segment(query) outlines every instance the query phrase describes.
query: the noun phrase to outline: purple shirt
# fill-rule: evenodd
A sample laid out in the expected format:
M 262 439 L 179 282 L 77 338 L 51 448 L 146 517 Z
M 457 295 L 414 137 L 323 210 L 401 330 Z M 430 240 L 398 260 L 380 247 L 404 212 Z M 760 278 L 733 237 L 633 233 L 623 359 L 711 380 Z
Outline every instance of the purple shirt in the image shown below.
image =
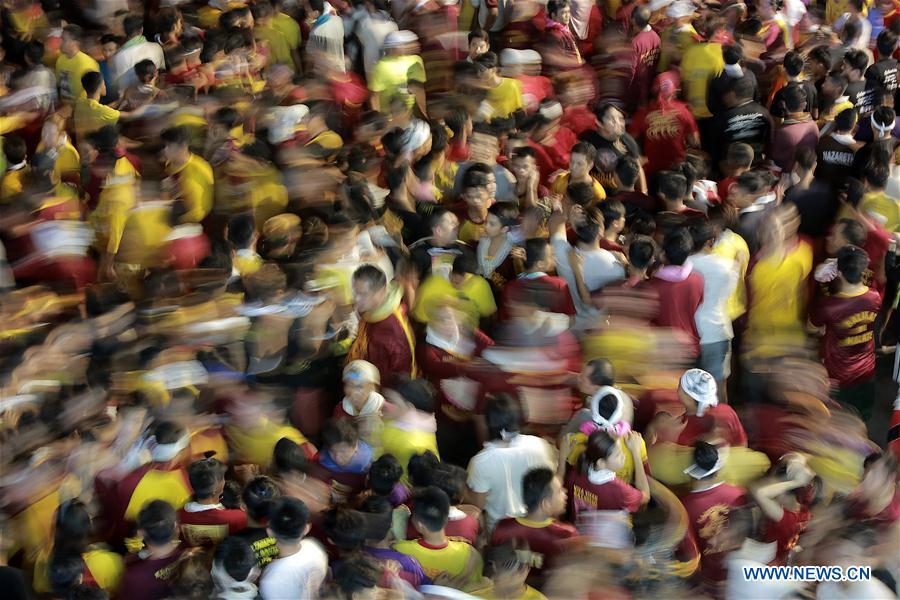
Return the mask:
M 397 576 L 416 588 L 423 585 L 428 585 L 432 583 L 429 577 L 426 575 L 419 562 L 413 557 L 388 548 L 379 548 L 367 547 L 363 549 L 365 553 L 384 563 L 394 562 L 400 569 L 386 569 L 390 572 L 396 572 Z

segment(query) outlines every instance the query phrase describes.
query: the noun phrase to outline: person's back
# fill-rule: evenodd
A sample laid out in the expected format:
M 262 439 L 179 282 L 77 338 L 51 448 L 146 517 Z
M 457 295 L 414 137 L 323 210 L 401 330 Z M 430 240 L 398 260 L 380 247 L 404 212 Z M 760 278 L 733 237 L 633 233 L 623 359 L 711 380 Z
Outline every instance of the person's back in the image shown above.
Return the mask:
M 174 575 L 173 563 L 179 560 L 183 551 L 177 536 L 177 523 L 175 510 L 166 501 L 155 500 L 142 507 L 137 519 L 138 534 L 143 539 L 145 547 L 142 551 L 127 558 L 120 590 L 127 593 L 129 599 L 142 600 L 155 600 L 166 596 L 169 592 L 169 584 Z
M 684 82 L 684 96 L 694 116 L 699 119 L 712 117 L 712 113 L 707 106 L 707 92 L 711 80 L 722 72 L 724 65 L 722 54 L 722 47 L 719 43 L 705 42 L 706 43 L 695 44 L 688 48 L 681 60 L 681 69 Z
M 679 330 L 688 336 L 694 357 L 699 354 L 700 337 L 694 316 L 704 299 L 704 283 L 702 275 L 693 272 L 693 268 L 686 261 L 692 248 L 691 235 L 685 229 L 675 229 L 667 235 L 663 245 L 668 264 L 656 271 L 648 283 L 657 293 L 660 299 L 658 316 L 653 320 L 655 325 Z
M 295 498 L 284 497 L 275 501 L 271 509 L 268 526 L 276 540 L 280 556 L 266 567 L 259 584 L 260 594 L 263 600 L 282 600 L 315 598 L 327 574 L 328 560 L 326 553 L 317 541 L 307 537 L 310 527 L 309 522 L 309 511 L 303 502 Z

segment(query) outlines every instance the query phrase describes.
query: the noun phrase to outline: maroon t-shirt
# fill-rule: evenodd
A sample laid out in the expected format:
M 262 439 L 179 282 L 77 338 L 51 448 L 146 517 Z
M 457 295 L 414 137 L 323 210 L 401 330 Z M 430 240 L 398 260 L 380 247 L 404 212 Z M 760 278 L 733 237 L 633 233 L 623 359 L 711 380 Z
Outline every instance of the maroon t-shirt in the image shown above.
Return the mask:
M 643 502 L 643 495 L 639 490 L 616 477 L 605 483 L 597 485 L 591 482 L 586 474 L 571 469 L 566 476 L 565 486 L 568 491 L 569 514 L 572 521 L 576 521 L 580 513 L 602 510 L 623 510 L 633 513 L 639 510 Z
M 507 283 L 501 295 L 499 314 L 500 320 L 506 320 L 509 316 L 508 308 L 510 301 L 516 299 L 518 294 L 524 293 L 523 288 L 529 279 L 539 282 L 552 290 L 553 298 L 547 311 L 569 315 L 574 315 L 576 311 L 569 288 L 565 280 L 559 277 L 546 275 L 530 278 L 521 276 L 515 280 Z
M 689 493 L 681 499 L 688 514 L 690 524 L 701 555 L 701 573 L 703 578 L 710 582 L 720 582 L 726 579 L 727 569 L 724 563 L 727 551 L 716 545 L 716 537 L 726 525 L 731 511 L 746 504 L 746 489 L 725 483 L 720 483 L 714 487 L 704 490 Z
M 247 515 L 242 510 L 219 508 L 191 512 L 183 508 L 179 510 L 178 517 L 183 541 L 192 546 L 208 546 L 216 544 L 227 536 L 235 533 L 247 527 Z
M 553 567 L 555 559 L 561 552 L 563 548 L 563 541 L 578 536 L 578 532 L 573 525 L 552 519 L 542 522 L 531 521 L 523 518 L 506 518 L 498 522 L 494 530 L 491 543 L 495 546 L 511 542 L 525 543 L 531 556 L 532 561 L 530 565 L 532 569 L 528 578 L 540 580 L 543 576 L 546 569 Z
M 660 51 L 661 40 L 658 34 L 648 27 L 634 36 L 631 41 L 631 84 L 629 90 L 630 101 L 635 105 L 642 103 L 649 95 L 652 81 L 656 74 Z
M 785 121 L 782 126 L 776 129 L 773 135 L 772 152 L 773 161 L 786 172 L 790 172 L 794 164 L 794 160 L 797 150 L 803 146 L 815 152 L 819 138 L 819 131 L 815 121 L 809 119 L 804 121 Z
M 138 555 L 129 555 L 125 561 L 125 569 L 120 588 L 129 600 L 156 600 L 167 597 L 170 591 L 168 586 L 174 575 L 174 567 L 183 552 L 183 547 L 165 558 L 151 559 L 153 558 L 143 559 Z
M 655 213 L 659 210 L 659 206 L 656 200 L 646 194 L 636 191 L 620 191 L 613 195 L 610 199 L 620 201 L 625 205 L 627 210 L 629 206 L 642 210 L 651 214 Z
M 659 313 L 653 324 L 658 326 L 669 327 L 680 331 L 688 336 L 688 340 L 691 346 L 693 356 L 699 356 L 699 343 L 700 339 L 694 316 L 704 297 L 704 283 L 703 278 L 700 274 L 692 272 L 680 280 L 669 280 L 660 278 L 658 273 L 647 282 L 649 286 L 657 292 L 659 299 Z
M 798 511 L 791 511 L 784 508 L 782 519 L 777 522 L 766 520 L 764 524 L 763 541 L 767 543 L 776 542 L 777 546 L 775 564 L 784 565 L 791 551 L 796 545 L 810 518 L 810 511 L 802 505 Z
M 822 350 L 823 360 L 830 377 L 838 382 L 841 387 L 847 387 L 868 381 L 873 377 L 875 370 L 874 337 L 874 323 L 881 305 L 881 296 L 875 291 L 870 289 L 862 294 L 851 297 L 836 295 L 823 298 L 813 309 L 810 314 L 810 320 L 814 325 L 825 328 Z
M 747 446 L 747 435 L 736 413 L 729 405 L 720 404 L 715 406 L 707 407 L 702 416 L 688 415 L 684 417 L 685 426 L 680 433 L 677 441 L 679 445 L 691 447 L 703 436 L 714 432 L 723 437 L 730 446 Z
M 670 168 L 684 160 L 686 153 L 686 140 L 698 132 L 697 124 L 691 112 L 685 103 L 673 100 L 662 106 L 657 99 L 636 112 L 628 132 L 641 143 L 648 160 L 645 172 L 653 173 Z

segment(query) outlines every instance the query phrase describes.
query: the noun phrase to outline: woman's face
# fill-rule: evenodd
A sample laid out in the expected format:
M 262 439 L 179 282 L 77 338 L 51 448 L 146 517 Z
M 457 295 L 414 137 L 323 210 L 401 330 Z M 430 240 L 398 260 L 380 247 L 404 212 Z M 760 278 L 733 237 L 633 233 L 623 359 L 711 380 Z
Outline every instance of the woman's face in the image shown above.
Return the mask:
M 617 471 L 623 468 L 625 463 L 625 456 L 621 449 L 620 445 L 616 442 L 611 449 L 606 461 L 606 467 L 613 471 Z
M 588 176 L 592 166 L 585 155 L 575 152 L 573 152 L 570 156 L 569 166 L 572 180 L 581 180 Z
M 355 408 L 359 409 L 364 405 L 372 391 L 374 391 L 374 385 L 368 382 L 357 380 L 346 380 L 343 386 L 345 396 Z
M 499 218 L 493 214 L 489 214 L 485 222 L 484 232 L 487 237 L 496 237 L 502 233 L 502 225 Z

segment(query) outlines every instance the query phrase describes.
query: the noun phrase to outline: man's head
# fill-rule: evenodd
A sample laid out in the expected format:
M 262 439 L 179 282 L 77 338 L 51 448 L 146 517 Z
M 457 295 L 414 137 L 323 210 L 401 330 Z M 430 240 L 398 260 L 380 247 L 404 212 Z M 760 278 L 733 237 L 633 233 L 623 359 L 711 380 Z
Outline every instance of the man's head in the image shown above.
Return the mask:
M 158 70 L 155 64 L 152 60 L 144 59 L 135 64 L 134 69 L 137 80 L 144 85 L 155 85 L 158 78 Z
M 700 369 L 694 368 L 687 371 L 683 374 L 679 382 L 678 395 L 687 415 L 702 415 L 706 408 L 717 404 L 717 386 L 715 381 L 709 373 Z
M 344 368 L 342 378 L 344 395 L 357 410 L 361 409 L 368 400 L 372 393 L 376 391 L 380 383 L 380 374 L 378 368 L 368 361 L 362 360 L 354 360 Z
M 275 538 L 278 543 L 291 544 L 298 544 L 309 531 L 309 511 L 307 507 L 301 500 L 291 497 L 281 497 L 274 501 L 271 507 L 267 528 L 269 535 Z
M 801 177 L 814 173 L 817 163 L 817 157 L 815 149 L 805 146 L 801 146 L 796 149 L 794 160 L 794 166 L 793 171 Z
M 468 56 L 470 60 L 474 60 L 481 55 L 489 51 L 490 48 L 488 34 L 483 29 L 474 29 L 468 33 Z
M 532 238 L 525 241 L 524 245 L 526 255 L 524 266 L 527 271 L 534 272 L 547 272 L 552 271 L 555 265 L 548 240 L 541 238 Z
M 896 122 L 896 113 L 893 108 L 886 106 L 879 106 L 873 112 L 871 116 L 873 132 L 875 139 L 891 139 Z
M 536 468 L 527 472 L 523 478 L 522 485 L 522 497 L 528 513 L 532 514 L 538 512 L 549 517 L 555 517 L 561 515 L 566 509 L 567 493 L 560 480 L 550 468 Z
M 280 490 L 273 480 L 266 476 L 258 476 L 247 483 L 242 492 L 242 500 L 249 518 L 257 522 L 261 522 L 268 519 L 274 502 L 281 496 Z
M 423 534 L 441 532 L 446 525 L 451 504 L 449 498 L 445 492 L 436 486 L 428 486 L 417 491 L 413 496 L 410 519 L 415 529 Z
M 256 240 L 257 236 L 253 214 L 249 212 L 234 215 L 229 219 L 226 231 L 227 233 L 227 239 L 236 250 L 248 249 L 252 247 Z
M 457 240 L 459 227 L 459 221 L 456 215 L 452 212 L 443 208 L 437 208 L 432 213 L 428 220 L 432 244 L 438 247 L 449 247 Z
M 886 59 L 892 57 L 897 47 L 898 35 L 891 30 L 886 28 L 879 33 L 876 39 L 876 47 L 880 57 Z
M 865 52 L 856 48 L 850 48 L 844 55 L 842 66 L 843 73 L 847 76 L 850 81 L 858 81 L 862 79 L 868 64 L 868 57 Z
M 783 65 L 785 72 L 789 78 L 797 78 L 802 74 L 805 66 L 805 62 L 803 56 L 799 51 L 791 50 L 784 55 Z
M 8 168 L 17 165 L 26 161 L 27 155 L 27 146 L 25 141 L 21 137 L 15 136 L 6 136 L 3 141 L 3 153 L 6 158 Z
M 839 275 L 844 282 L 851 285 L 857 285 L 862 283 L 864 275 L 869 265 L 869 256 L 862 248 L 852 245 L 847 245 L 840 249 L 837 254 L 837 267 Z
M 798 114 L 806 111 L 808 98 L 807 93 L 803 86 L 798 84 L 787 86 L 784 90 L 782 97 L 786 111 L 790 114 Z
M 620 109 L 611 103 L 607 103 L 599 107 L 597 111 L 597 116 L 599 124 L 598 131 L 605 138 L 609 140 L 616 140 L 625 133 L 625 122 L 623 114 Z
M 766 177 L 760 173 L 754 171 L 750 171 L 739 176 L 729 192 L 729 200 L 739 209 L 745 208 L 753 204 L 755 200 L 766 193 L 767 189 Z
M 569 161 L 570 176 L 570 180 L 578 181 L 590 176 L 590 173 L 594 166 L 597 152 L 593 145 L 586 142 L 578 142 L 572 148 Z
M 595 359 L 586 363 L 578 377 L 577 383 L 579 391 L 585 395 L 591 395 L 598 389 L 603 386 L 614 386 L 614 372 L 612 364 L 606 359 Z
M 144 22 L 143 16 L 134 14 L 130 14 L 123 19 L 123 28 L 126 39 L 130 39 L 143 34 Z
M 743 57 L 743 51 L 742 47 L 738 42 L 733 44 L 725 45 L 722 49 L 722 56 L 726 65 L 738 65 L 741 61 Z
M 403 468 L 395 456 L 389 454 L 384 454 L 372 463 L 368 475 L 368 485 L 370 489 L 378 495 L 386 497 L 390 495 L 400 480 L 403 475 Z
M 474 210 L 482 213 L 487 210 L 491 202 L 490 189 L 491 177 L 489 167 L 485 173 L 483 169 L 476 169 L 476 165 L 469 168 L 464 174 L 461 189 L 461 197 L 465 202 L 470 210 Z
M 753 100 L 755 89 L 755 82 L 749 76 L 745 75 L 732 81 L 729 90 L 726 94 L 726 101 L 730 107 L 734 107 L 742 105 Z
M 565 26 L 568 26 L 571 16 L 571 10 L 567 0 L 550 0 L 547 4 L 547 15 L 553 20 Z
M 352 553 L 361 550 L 366 538 L 366 520 L 363 513 L 343 506 L 331 509 L 324 514 L 322 521 L 322 526 L 327 537 L 341 553 Z
M 519 212 L 518 207 L 515 203 L 509 202 L 499 202 L 489 207 L 484 232 L 489 237 L 495 237 L 507 232 L 518 223 Z
M 617 162 L 615 168 L 615 175 L 617 183 L 617 187 L 624 190 L 634 190 L 640 176 L 640 166 L 635 158 L 628 156 L 622 156 Z
M 399 383 L 391 389 L 385 391 L 385 398 L 393 407 L 396 413 L 413 411 L 420 413 L 430 414 L 434 413 L 434 402 L 435 390 L 425 379 L 414 379 Z
M 663 251 L 667 264 L 679 266 L 683 265 L 693 250 L 693 240 L 688 230 L 682 226 L 671 230 L 667 233 L 663 241 Z
M 824 45 L 815 47 L 810 51 L 807 62 L 807 68 L 813 79 L 817 81 L 822 79 L 831 71 L 833 62 L 833 57 L 829 48 L 827 45 Z
M 866 166 L 863 172 L 863 180 L 866 187 L 867 191 L 878 191 L 882 190 L 886 187 L 890 174 L 890 166 L 874 161 L 870 161 Z
M 351 419 L 331 419 L 324 424 L 321 433 L 323 446 L 336 464 L 343 467 L 351 463 L 358 450 L 359 442 L 359 432 L 355 421 Z
M 493 440 L 502 440 L 510 434 L 514 434 L 519 431 L 521 423 L 521 415 L 517 404 L 512 397 L 506 394 L 499 394 L 489 399 L 486 409 L 485 418 L 488 431 L 488 439 Z
M 387 279 L 384 273 L 379 268 L 372 265 L 363 265 L 353 273 L 352 284 L 355 308 L 361 314 L 371 311 L 383 303 L 387 294 Z
M 60 51 L 70 58 L 75 56 L 81 50 L 81 42 L 83 35 L 83 30 L 77 25 L 71 24 L 64 27 L 61 38 Z
M 106 87 L 102 76 L 99 72 L 91 71 L 83 75 L 81 80 L 82 86 L 88 98 L 97 100 L 106 93 Z
M 213 563 L 212 575 L 214 580 L 217 580 L 217 574 L 224 572 L 233 582 L 244 582 L 251 580 L 251 576 L 257 569 L 255 553 L 247 540 L 236 536 L 228 536 L 216 548 Z M 234 583 L 222 581 L 214 581 L 223 588 Z
M 668 205 L 674 203 L 678 203 L 682 201 L 687 190 L 687 181 L 684 175 L 678 172 L 672 171 L 663 171 L 658 174 L 657 189 L 658 196 Z
M 188 469 L 188 475 L 190 484 L 193 491 L 193 496 L 196 501 L 201 501 L 213 499 L 218 499 L 224 491 L 225 483 L 225 466 L 213 457 L 193 462 Z
M 166 163 L 179 164 L 187 160 L 190 154 L 189 145 L 190 136 L 186 127 L 173 127 L 162 131 L 161 138 L 163 145 L 162 155 Z
M 536 162 L 536 153 L 533 147 L 527 146 L 522 146 L 514 150 L 511 158 L 510 169 L 518 182 L 522 182 L 528 174 L 533 172 L 537 169 Z
M 752 147 L 748 144 L 740 142 L 736 142 L 731 144 L 728 148 L 726 156 L 726 160 L 730 168 L 735 171 L 747 170 L 751 168 L 754 158 L 754 152 Z
M 620 200 L 610 199 L 601 203 L 600 208 L 605 230 L 608 236 L 612 233 L 619 234 L 625 227 L 626 210 L 624 205 Z
M 644 5 L 639 5 L 634 8 L 631 15 L 631 22 L 633 31 L 639 32 L 644 30 L 650 23 L 651 19 L 651 11 Z
M 139 536 L 149 548 L 165 546 L 176 539 L 177 531 L 177 521 L 175 509 L 167 502 L 163 500 L 153 500 L 145 505 L 139 512 L 136 523 Z
M 632 268 L 641 271 L 645 270 L 650 267 L 656 254 L 656 245 L 652 237 L 644 235 L 640 235 L 634 237 L 628 247 L 628 260 Z

